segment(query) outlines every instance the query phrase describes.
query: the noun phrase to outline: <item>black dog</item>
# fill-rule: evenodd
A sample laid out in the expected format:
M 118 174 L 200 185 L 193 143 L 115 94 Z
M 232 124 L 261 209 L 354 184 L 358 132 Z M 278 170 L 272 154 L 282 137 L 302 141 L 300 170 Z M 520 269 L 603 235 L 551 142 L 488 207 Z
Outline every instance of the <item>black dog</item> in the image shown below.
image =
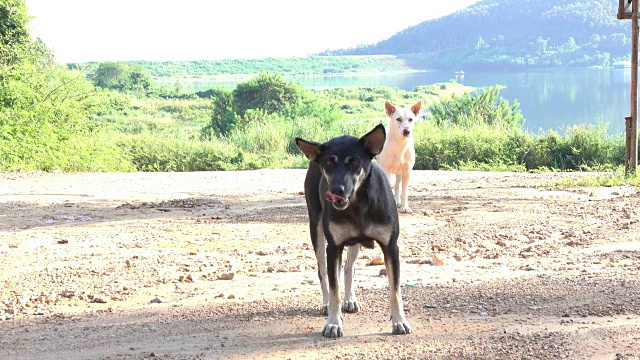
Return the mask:
M 342 136 L 321 144 L 296 138 L 296 145 L 310 161 L 305 181 L 305 195 L 309 213 L 311 238 L 318 263 L 318 272 L 323 294 L 323 312 L 329 316 L 323 331 L 325 337 L 339 337 L 343 335 L 338 284 L 344 246 L 349 247 L 345 269 L 345 298 L 343 307 L 346 312 L 356 312 L 362 309 L 354 293 L 353 285 L 354 265 L 361 245 L 372 249 L 376 241 L 383 251 L 389 281 L 392 328 L 393 334 L 409 334 L 412 330 L 404 314 L 400 289 L 400 270 L 398 245 L 399 225 L 395 201 L 385 173 L 372 159 L 382 151 L 386 136 L 384 126 L 379 125 L 360 139 L 350 136 Z M 326 242 L 326 259 L 325 254 L 325 238 Z

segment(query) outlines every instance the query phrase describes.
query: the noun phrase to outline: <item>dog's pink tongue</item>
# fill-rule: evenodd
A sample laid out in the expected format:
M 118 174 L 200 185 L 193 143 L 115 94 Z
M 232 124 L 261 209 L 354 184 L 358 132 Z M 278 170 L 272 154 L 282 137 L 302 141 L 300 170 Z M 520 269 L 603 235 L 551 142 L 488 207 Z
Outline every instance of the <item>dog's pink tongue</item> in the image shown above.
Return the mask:
M 343 203 L 347 201 L 346 200 L 344 197 L 334 194 L 329 191 L 328 190 L 325 194 L 325 198 L 327 201 L 334 202 L 339 202 Z

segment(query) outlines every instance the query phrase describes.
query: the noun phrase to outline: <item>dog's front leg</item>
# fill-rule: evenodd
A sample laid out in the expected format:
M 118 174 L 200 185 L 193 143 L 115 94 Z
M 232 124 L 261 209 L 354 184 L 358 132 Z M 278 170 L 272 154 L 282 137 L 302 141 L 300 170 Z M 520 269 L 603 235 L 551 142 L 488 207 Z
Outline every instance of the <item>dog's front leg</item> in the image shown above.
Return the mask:
M 401 199 L 400 186 L 402 179 L 401 173 L 397 173 L 396 175 L 395 173 L 395 183 L 393 187 L 394 191 L 394 196 L 396 203 L 396 205 L 399 209 L 401 206 Z
M 391 317 L 392 325 L 392 334 L 408 334 L 412 332 L 412 329 L 405 316 L 400 288 L 400 273 L 399 250 L 395 241 L 391 241 L 389 245 L 383 248 L 384 259 L 387 272 L 390 292 Z
M 357 259 L 361 245 L 357 244 L 349 247 L 348 246 L 347 259 L 344 271 L 345 291 L 345 298 L 343 304 L 343 310 L 349 313 L 353 313 L 357 312 L 361 310 L 361 305 L 358 300 L 355 294 L 355 290 L 353 280 L 355 273 L 355 268 L 354 264 Z
M 385 174 L 387 178 L 389 185 L 391 188 L 395 188 L 395 194 L 398 194 L 397 201 L 396 203 L 399 204 L 400 202 L 399 203 L 400 200 L 398 192 L 398 185 L 399 187 L 398 179 L 399 179 L 397 175 L 395 177 L 396 182 L 395 183 L 392 183 L 392 174 L 390 169 L 384 169 Z
M 316 239 L 313 244 L 317 262 L 318 264 L 318 275 L 321 287 L 323 297 L 322 308 L 322 314 L 326 316 L 328 313 L 328 307 L 329 297 L 327 273 L 326 248 L 326 242 L 321 221 L 317 228 L 317 232 L 314 234 Z
M 335 245 L 333 239 L 327 239 L 327 268 L 329 288 L 329 296 L 328 317 L 327 322 L 322 331 L 323 336 L 335 338 L 343 336 L 342 318 L 340 308 L 339 279 L 338 281 L 339 267 L 342 262 L 342 248 Z
M 410 178 L 411 174 L 411 170 L 407 170 L 402 173 L 402 192 L 401 196 L 400 211 L 403 213 L 407 213 L 411 214 L 412 212 L 408 205 L 408 185 Z M 398 191 L 398 187 L 396 184 L 396 192 Z M 396 197 L 397 199 L 397 192 Z

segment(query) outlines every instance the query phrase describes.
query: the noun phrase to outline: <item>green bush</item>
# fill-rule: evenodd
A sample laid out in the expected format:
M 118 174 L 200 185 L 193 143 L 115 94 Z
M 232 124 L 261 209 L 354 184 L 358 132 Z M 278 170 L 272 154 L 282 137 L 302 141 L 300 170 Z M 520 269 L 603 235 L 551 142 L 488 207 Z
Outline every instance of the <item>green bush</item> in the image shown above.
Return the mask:
M 582 125 L 566 128 L 564 137 L 554 131 L 549 131 L 536 137 L 532 150 L 524 161 L 528 169 L 533 169 L 545 167 L 550 169 L 571 170 L 595 170 L 612 169 L 624 163 L 624 140 L 620 134 L 616 136 L 607 134 L 606 127 L 594 127 L 590 125 Z
M 452 169 L 460 168 L 464 164 L 485 164 L 493 166 L 515 165 L 519 163 L 516 159 L 518 155 L 526 151 L 522 148 L 513 149 L 519 143 L 510 140 L 518 136 L 506 131 L 496 131 L 488 126 L 460 127 L 451 127 L 443 129 L 434 124 L 426 121 L 417 125 L 414 130 L 417 158 L 415 168 L 427 170 Z
M 0 169 L 9 170 L 18 168 L 52 170 L 63 168 L 66 160 L 62 156 L 69 143 L 80 140 L 85 136 L 88 129 L 85 112 L 95 104 L 96 99 L 94 89 L 86 82 L 81 74 L 67 71 L 53 64 L 45 64 L 24 60 L 11 66 L 0 68 L 0 78 L 2 85 L 0 91 Z

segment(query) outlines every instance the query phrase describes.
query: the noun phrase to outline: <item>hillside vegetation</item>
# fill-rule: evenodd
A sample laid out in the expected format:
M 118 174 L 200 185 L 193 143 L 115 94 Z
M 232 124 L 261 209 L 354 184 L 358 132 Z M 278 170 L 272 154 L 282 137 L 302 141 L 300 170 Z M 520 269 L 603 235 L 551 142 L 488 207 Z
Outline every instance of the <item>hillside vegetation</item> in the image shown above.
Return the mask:
M 585 66 L 608 66 L 615 61 L 630 58 L 630 22 L 616 19 L 618 0 L 592 0 L 588 2 L 560 2 L 556 0 L 483 0 L 465 9 L 441 18 L 420 23 L 375 44 L 356 48 L 327 51 L 324 55 L 366 55 L 389 54 L 401 55 L 414 68 L 454 68 L 524 69 L 532 67 Z
M 302 58 L 276 58 L 233 60 L 168 61 L 133 61 L 121 62 L 127 66 L 144 68 L 150 76 L 157 78 L 167 77 L 172 78 L 181 78 L 185 77 L 194 78 L 213 76 L 221 76 L 255 74 L 262 72 L 267 72 L 291 75 L 324 75 L 389 72 L 399 72 L 412 70 L 403 59 L 393 56 L 310 56 Z M 92 62 L 90 63 L 67 63 L 68 69 L 81 69 L 94 74 L 102 63 Z

